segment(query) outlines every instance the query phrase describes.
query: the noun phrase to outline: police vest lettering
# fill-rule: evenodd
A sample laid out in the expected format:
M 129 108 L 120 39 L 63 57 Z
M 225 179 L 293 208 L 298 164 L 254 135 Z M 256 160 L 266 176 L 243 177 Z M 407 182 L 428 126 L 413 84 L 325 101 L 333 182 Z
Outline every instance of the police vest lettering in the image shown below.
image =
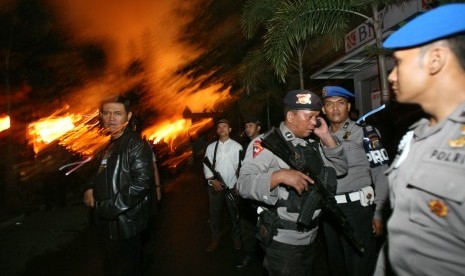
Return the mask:
M 371 163 L 378 164 L 384 164 L 388 162 L 389 161 L 389 157 L 386 150 L 383 148 L 379 150 L 373 150 L 366 153 L 368 160 Z
M 434 162 L 434 161 L 444 163 L 453 164 L 457 164 L 461 165 L 465 164 L 465 153 L 443 149 L 434 149 L 430 155 L 428 159 Z

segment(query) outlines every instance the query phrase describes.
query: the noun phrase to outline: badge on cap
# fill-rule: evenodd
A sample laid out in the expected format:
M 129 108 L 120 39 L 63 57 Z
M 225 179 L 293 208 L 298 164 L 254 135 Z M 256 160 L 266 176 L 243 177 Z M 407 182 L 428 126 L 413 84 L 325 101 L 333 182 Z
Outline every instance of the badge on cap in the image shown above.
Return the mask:
M 255 140 L 253 144 L 253 158 L 254 158 L 263 150 L 263 146 L 261 144 L 261 140 Z
M 448 213 L 448 206 L 442 201 L 438 199 L 434 200 L 430 200 L 428 205 L 429 205 L 430 210 L 435 214 L 440 217 L 446 217 Z
M 321 100 L 318 95 L 308 90 L 302 89 L 298 89 L 300 90 L 295 90 L 289 91 L 286 95 L 283 100 L 286 109 L 295 110 L 321 110 L 322 104 Z
M 311 98 L 311 94 L 298 94 L 296 95 L 297 99 L 296 104 L 310 104 L 312 103 Z

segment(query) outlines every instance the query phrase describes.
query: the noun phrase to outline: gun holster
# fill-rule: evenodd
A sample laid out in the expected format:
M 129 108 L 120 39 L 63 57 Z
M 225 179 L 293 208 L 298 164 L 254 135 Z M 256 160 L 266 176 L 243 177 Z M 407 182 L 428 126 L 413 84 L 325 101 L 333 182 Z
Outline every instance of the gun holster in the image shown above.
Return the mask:
M 260 243 L 263 248 L 268 247 L 271 243 L 275 235 L 277 235 L 277 230 L 280 224 L 280 219 L 275 208 L 271 209 L 266 209 L 260 213 L 258 219 L 256 227 L 257 227 L 256 236 Z

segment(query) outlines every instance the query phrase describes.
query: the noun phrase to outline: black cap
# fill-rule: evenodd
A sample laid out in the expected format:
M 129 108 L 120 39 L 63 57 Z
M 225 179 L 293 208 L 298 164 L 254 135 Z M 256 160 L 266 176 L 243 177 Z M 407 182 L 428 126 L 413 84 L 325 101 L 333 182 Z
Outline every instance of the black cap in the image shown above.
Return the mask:
M 231 125 L 231 123 L 226 119 L 220 119 L 216 121 L 216 125 L 220 124 L 221 123 L 225 123 L 229 125 L 230 127 Z
M 299 89 L 301 90 L 295 90 L 288 92 L 284 99 L 285 108 L 292 110 L 303 110 L 301 109 L 316 111 L 320 111 L 322 107 L 322 102 L 319 96 L 311 91 L 307 90 Z
M 245 120 L 245 124 L 249 123 L 253 123 L 257 125 L 257 126 L 261 126 L 261 122 L 258 118 L 252 117 L 247 118 Z

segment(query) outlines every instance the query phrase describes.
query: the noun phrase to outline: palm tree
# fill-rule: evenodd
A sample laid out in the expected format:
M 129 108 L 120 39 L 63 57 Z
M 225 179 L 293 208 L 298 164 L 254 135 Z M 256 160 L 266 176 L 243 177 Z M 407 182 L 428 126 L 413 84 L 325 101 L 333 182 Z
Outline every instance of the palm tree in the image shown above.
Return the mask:
M 249 51 L 241 63 L 238 72 L 242 86 L 245 90 L 245 95 L 241 97 L 239 108 L 242 109 L 242 114 L 250 114 L 250 110 L 256 110 L 260 108 L 257 103 L 266 103 L 266 123 L 267 129 L 271 127 L 273 121 L 271 117 L 276 114 L 271 114 L 270 109 L 271 109 L 270 105 L 272 102 L 276 102 L 280 103 L 283 89 L 275 76 L 270 63 L 265 58 L 262 46 L 258 46 Z
M 366 19 L 372 24 L 375 31 L 376 46 L 381 50 L 382 36 L 382 10 L 390 5 L 398 5 L 409 0 L 298 0 L 294 1 L 288 0 L 284 1 L 262 0 L 249 0 L 244 7 L 242 22 L 243 30 L 248 38 L 256 34 L 253 32 L 263 26 L 263 40 L 265 56 L 272 66 L 277 76 L 284 81 L 295 54 L 301 60 L 305 52 L 303 47 L 311 42 L 317 43 L 323 38 L 329 37 L 335 49 L 341 46 L 346 32 L 351 23 L 358 18 Z M 377 50 L 378 63 L 383 101 L 389 101 L 389 93 L 384 53 Z M 303 67 L 299 66 L 299 72 L 302 87 L 303 81 Z M 264 18 L 260 13 L 268 9 L 268 18 Z M 270 17 L 270 9 L 273 11 Z M 275 5 L 270 5 L 272 1 Z

